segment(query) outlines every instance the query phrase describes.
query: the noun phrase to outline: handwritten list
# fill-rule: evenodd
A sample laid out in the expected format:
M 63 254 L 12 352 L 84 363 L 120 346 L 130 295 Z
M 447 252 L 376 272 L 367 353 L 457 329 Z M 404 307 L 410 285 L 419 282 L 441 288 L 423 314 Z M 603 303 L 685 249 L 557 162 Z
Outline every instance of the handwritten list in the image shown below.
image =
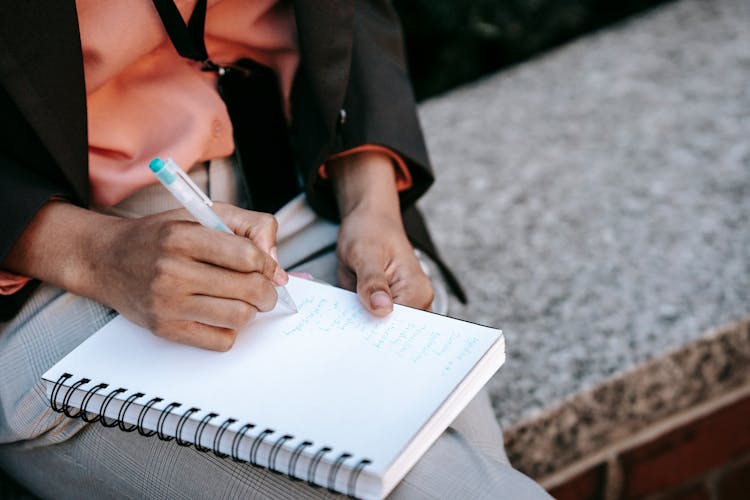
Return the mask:
M 283 334 L 287 336 L 316 335 L 326 334 L 333 335 L 357 335 L 371 348 L 389 353 L 416 364 L 424 363 L 439 364 L 443 373 L 451 372 L 457 362 L 472 355 L 479 346 L 480 338 L 457 331 L 455 323 L 447 328 L 436 321 L 425 321 L 425 318 L 437 319 L 442 317 L 435 315 L 420 315 L 421 321 L 410 321 L 404 317 L 409 310 L 397 309 L 387 318 L 377 318 L 364 309 L 361 305 L 349 299 L 307 296 L 297 304 L 299 311 L 295 324 L 285 329 Z

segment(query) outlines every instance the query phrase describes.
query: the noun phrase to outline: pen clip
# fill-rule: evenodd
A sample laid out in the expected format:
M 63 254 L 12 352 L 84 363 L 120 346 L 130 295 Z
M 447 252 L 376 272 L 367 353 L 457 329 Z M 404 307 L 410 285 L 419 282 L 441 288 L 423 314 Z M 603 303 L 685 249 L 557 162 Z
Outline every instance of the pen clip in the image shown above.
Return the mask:
M 211 207 L 213 204 L 212 200 L 202 191 L 182 169 L 179 165 L 170 158 L 169 157 L 166 164 L 173 168 L 175 174 L 185 181 L 188 186 L 207 206 Z

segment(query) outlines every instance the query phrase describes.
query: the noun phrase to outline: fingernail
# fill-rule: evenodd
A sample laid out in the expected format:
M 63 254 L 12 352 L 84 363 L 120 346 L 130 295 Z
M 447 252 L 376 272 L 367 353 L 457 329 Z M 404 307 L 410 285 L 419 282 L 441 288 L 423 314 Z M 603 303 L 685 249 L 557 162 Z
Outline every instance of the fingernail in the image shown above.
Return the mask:
M 280 267 L 282 266 L 277 266 L 274 275 L 274 282 L 278 285 L 283 285 L 287 283 L 288 281 L 288 276 L 286 272 Z
M 276 248 L 275 246 L 270 249 L 269 253 L 274 260 L 278 263 L 278 255 L 277 246 Z
M 392 302 L 390 296 L 386 292 L 382 291 L 377 291 L 372 293 L 370 297 L 370 302 L 373 309 L 390 309 L 392 306 Z

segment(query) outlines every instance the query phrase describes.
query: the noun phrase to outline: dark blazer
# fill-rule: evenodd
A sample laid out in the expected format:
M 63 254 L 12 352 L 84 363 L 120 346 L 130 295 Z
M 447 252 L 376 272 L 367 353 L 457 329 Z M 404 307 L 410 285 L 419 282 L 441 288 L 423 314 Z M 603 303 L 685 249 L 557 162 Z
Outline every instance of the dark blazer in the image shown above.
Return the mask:
M 455 292 L 463 299 L 463 293 L 438 256 L 421 216 L 413 205 L 432 183 L 433 179 L 416 112 L 413 94 L 408 80 L 398 19 L 387 0 L 294 0 L 301 56 L 300 70 L 294 83 L 292 99 L 293 119 L 292 131 L 309 203 L 321 216 L 337 218 L 336 202 L 329 183 L 319 178 L 316 167 L 333 154 L 364 144 L 379 144 L 391 148 L 404 158 L 414 179 L 413 186 L 400 194 L 405 224 L 411 241 L 438 262 Z M 53 196 L 62 196 L 83 207 L 89 204 L 86 103 L 82 55 L 74 0 L 27 0 L 15 3 L 0 16 L 0 117 L 2 124 L 0 143 L 0 260 L 1 263 L 39 208 Z M 26 292 L 0 298 L 0 320 L 12 317 L 33 288 L 28 286 Z

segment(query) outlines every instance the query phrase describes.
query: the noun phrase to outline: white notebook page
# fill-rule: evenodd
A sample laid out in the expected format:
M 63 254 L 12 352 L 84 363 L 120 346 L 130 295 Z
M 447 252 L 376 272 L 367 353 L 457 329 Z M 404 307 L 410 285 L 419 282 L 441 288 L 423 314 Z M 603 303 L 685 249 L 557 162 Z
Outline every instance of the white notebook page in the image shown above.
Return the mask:
M 390 316 L 379 320 L 363 309 L 356 295 L 344 290 L 292 277 L 287 286 L 300 311 L 292 315 L 283 306 L 260 316 L 239 334 L 233 349 L 223 354 L 165 341 L 119 316 L 45 373 L 44 378 L 53 382 L 64 372 L 110 385 L 165 398 L 165 402 L 176 401 L 220 414 L 220 419 L 233 418 L 307 439 L 372 461 L 367 472 L 381 475 L 480 358 L 502 335 L 499 330 L 398 306 Z

